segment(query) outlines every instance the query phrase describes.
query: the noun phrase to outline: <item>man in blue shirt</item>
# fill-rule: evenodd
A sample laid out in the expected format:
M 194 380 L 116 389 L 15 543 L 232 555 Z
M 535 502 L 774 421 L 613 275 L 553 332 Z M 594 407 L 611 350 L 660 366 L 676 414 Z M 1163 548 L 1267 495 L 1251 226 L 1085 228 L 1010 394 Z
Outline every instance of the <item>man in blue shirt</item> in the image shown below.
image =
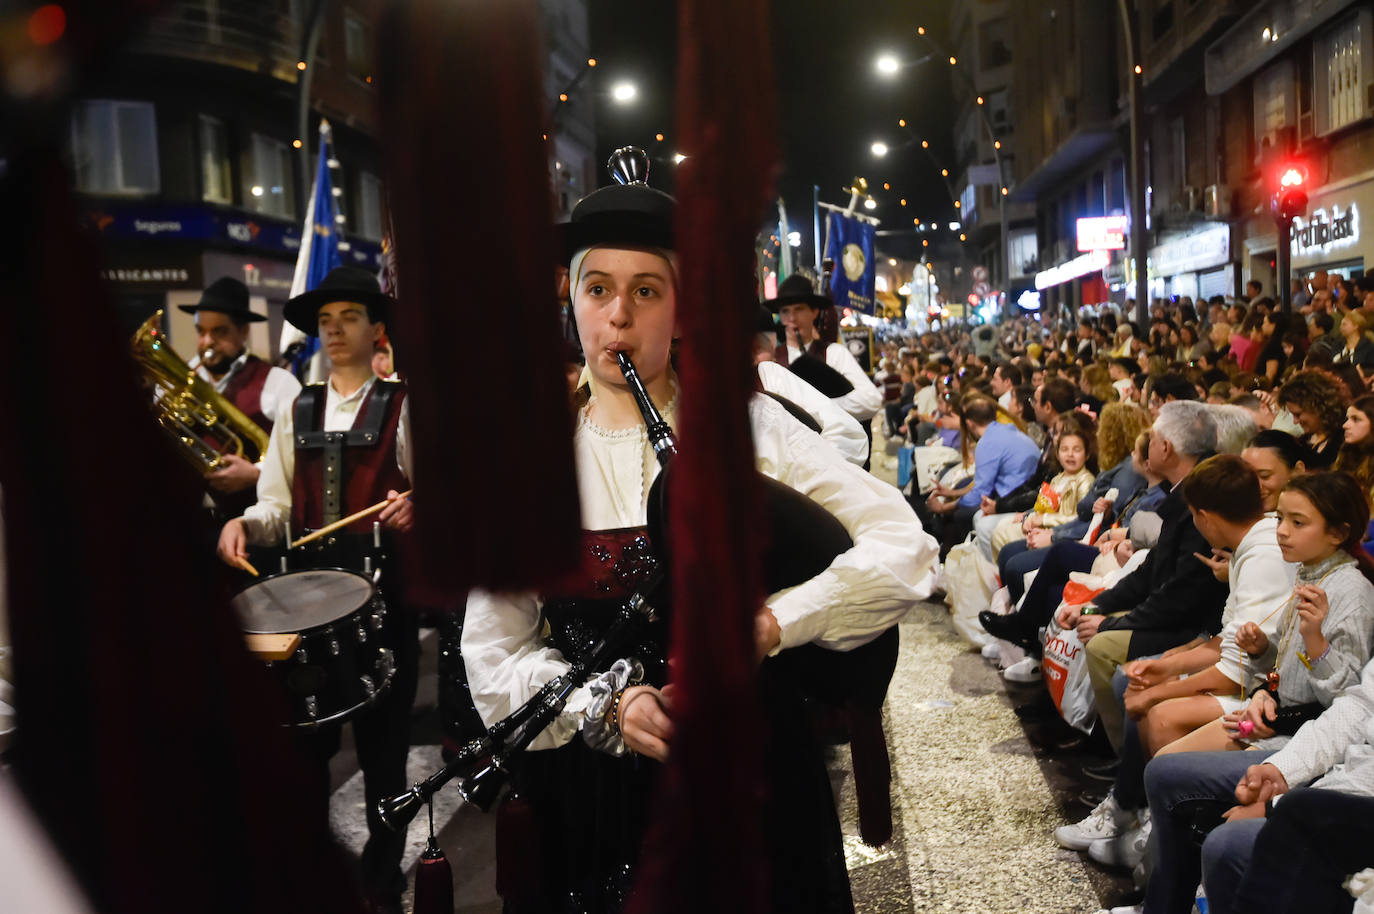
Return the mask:
M 1012 425 L 997 422 L 997 402 L 978 395 L 963 402 L 962 421 L 965 431 L 978 439 L 975 451 L 975 476 L 971 487 L 954 502 L 933 498 L 926 504 L 933 517 L 921 519 L 942 542 L 942 556 L 966 537 L 972 528 L 973 517 L 979 510 L 983 496 L 1002 497 L 1024 484 L 1035 473 L 1040 457 L 1039 449 L 1033 440 Z

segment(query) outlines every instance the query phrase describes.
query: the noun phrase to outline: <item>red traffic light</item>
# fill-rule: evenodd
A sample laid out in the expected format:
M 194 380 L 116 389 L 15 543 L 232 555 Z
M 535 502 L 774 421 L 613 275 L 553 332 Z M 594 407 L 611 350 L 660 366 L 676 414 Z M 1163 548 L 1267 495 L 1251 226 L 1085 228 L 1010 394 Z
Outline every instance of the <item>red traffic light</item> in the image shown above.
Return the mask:
M 1280 176 L 1279 183 L 1282 188 L 1287 188 L 1302 187 L 1306 182 L 1306 175 L 1302 169 L 1296 166 L 1289 166 L 1282 170 Z

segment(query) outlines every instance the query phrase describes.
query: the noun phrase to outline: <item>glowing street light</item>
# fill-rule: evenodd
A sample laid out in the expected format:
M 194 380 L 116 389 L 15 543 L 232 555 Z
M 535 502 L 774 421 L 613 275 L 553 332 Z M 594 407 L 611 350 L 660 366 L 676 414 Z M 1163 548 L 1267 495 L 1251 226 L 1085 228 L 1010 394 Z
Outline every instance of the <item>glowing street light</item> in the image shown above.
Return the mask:
M 628 104 L 636 99 L 638 92 L 637 88 L 632 82 L 619 82 L 612 89 L 612 96 L 615 101 L 621 104 Z
M 875 67 L 880 74 L 886 77 L 890 77 L 896 75 L 900 69 L 900 61 L 894 56 L 890 54 L 881 54 L 875 61 Z
M 684 154 L 680 153 L 675 153 L 673 156 L 673 163 L 679 165 L 688 157 Z
M 877 157 L 883 157 L 888 153 L 889 148 L 884 142 L 879 141 L 872 143 L 871 148 L 872 154 Z
M 876 201 L 871 196 L 865 199 L 864 205 L 866 209 L 871 210 L 876 209 L 877 205 Z

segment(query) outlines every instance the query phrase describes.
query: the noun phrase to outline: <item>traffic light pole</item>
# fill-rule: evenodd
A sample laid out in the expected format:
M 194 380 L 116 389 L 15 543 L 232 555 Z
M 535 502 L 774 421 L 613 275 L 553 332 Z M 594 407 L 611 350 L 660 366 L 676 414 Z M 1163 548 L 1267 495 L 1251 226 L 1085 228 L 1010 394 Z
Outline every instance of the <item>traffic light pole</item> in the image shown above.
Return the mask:
M 1291 248 L 1292 220 L 1281 216 L 1277 220 L 1277 242 L 1276 261 L 1278 276 L 1277 282 L 1282 312 L 1286 314 L 1292 313 L 1291 262 Z

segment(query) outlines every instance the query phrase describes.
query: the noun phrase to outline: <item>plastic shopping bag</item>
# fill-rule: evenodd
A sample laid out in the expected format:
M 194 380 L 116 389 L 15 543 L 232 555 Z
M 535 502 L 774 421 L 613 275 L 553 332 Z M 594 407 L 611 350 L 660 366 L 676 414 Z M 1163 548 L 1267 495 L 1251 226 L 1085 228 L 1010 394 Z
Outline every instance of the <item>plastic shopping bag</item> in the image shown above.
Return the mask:
M 1046 631 L 1042 668 L 1042 675 L 1053 702 L 1063 718 L 1069 725 L 1085 733 L 1090 732 L 1096 718 L 1094 696 L 1086 664 L 1086 652 L 1074 629 L 1061 630 L 1052 620 Z
M 998 586 L 996 567 L 983 556 L 971 534 L 968 540 L 951 548 L 944 564 L 945 588 L 951 604 L 953 624 L 960 635 L 971 644 L 980 648 L 993 642 L 994 638 L 983 629 L 977 618 L 979 611 L 987 609 Z

